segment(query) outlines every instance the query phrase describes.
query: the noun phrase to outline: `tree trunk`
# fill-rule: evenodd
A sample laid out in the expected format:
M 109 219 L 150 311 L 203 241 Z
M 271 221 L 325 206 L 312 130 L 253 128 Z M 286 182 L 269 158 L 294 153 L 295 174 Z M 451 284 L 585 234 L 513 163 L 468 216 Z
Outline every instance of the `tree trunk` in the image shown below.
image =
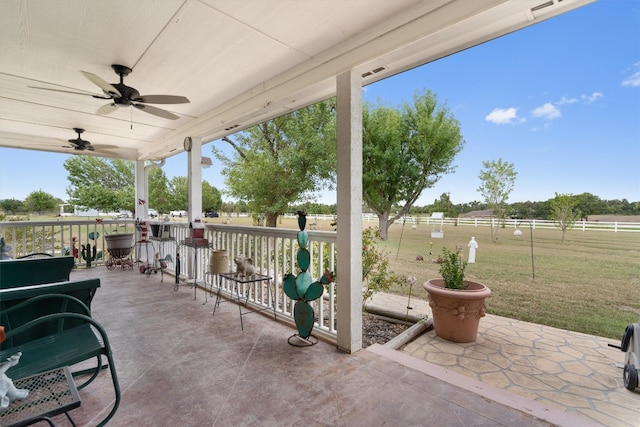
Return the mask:
M 389 212 L 383 212 L 382 214 L 378 214 L 379 224 L 379 230 L 381 239 L 384 241 L 388 240 L 388 229 L 390 225 L 389 220 Z
M 279 214 L 275 213 L 266 213 L 265 216 L 265 226 L 268 227 L 273 227 L 273 228 L 277 227 L 277 220 L 279 216 Z

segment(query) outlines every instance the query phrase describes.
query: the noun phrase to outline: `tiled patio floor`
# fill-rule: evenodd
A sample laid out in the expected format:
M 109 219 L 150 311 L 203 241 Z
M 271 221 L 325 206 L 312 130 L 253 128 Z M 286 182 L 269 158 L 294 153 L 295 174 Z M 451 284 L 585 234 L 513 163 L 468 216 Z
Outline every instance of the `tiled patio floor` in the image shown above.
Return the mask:
M 338 352 L 334 345 L 322 341 L 313 347 L 301 348 L 290 346 L 286 341 L 296 330 L 259 313 L 245 316 L 242 332 L 236 303 L 223 303 L 212 317 L 213 301 L 204 304 L 204 291 L 199 289 L 194 301 L 194 291 L 184 284 L 175 292 L 169 276 L 161 284 L 159 274 L 148 277 L 132 271 L 110 271 L 103 267 L 72 272 L 72 280 L 100 276 L 102 284 L 92 305 L 93 315 L 107 330 L 113 350 L 122 392 L 122 403 L 109 426 L 232 426 L 249 425 L 272 426 L 370 426 L 381 425 L 416 426 L 507 426 L 590 425 L 589 420 L 577 418 L 541 404 L 469 379 L 460 387 L 450 383 L 448 370 L 378 345 L 351 355 Z M 93 384 L 81 391 L 82 405 L 71 413 L 79 426 L 94 426 L 108 411 L 114 398 L 107 370 Z M 69 425 L 64 416 L 54 419 L 62 426 Z
M 620 345 L 617 341 L 491 315 L 487 315 L 480 322 L 478 338 L 475 343 L 455 344 L 437 337 L 432 329 L 401 348 L 403 353 L 464 376 L 560 410 L 569 414 L 575 414 L 607 427 L 640 427 L 640 388 L 632 392 L 624 388 L 621 368 L 615 364 L 624 362 L 624 353 L 608 346 L 609 343 Z M 373 306 L 400 313 L 406 313 L 407 298 L 386 294 L 377 294 L 372 302 Z M 430 309 L 426 300 L 412 298 L 410 312 L 419 317 L 430 315 Z

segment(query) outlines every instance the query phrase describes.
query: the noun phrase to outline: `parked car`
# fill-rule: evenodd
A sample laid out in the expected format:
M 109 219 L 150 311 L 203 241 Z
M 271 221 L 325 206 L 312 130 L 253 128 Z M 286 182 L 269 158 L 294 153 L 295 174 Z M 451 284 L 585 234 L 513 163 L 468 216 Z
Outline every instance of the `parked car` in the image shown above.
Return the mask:
M 218 218 L 219 216 L 218 212 L 214 211 L 207 211 L 204 216 L 210 218 Z
M 154 218 L 158 217 L 158 214 L 156 210 L 154 209 L 148 209 L 148 214 L 149 218 Z
M 115 218 L 130 218 L 131 216 L 132 215 L 128 212 L 119 212 L 114 215 Z
M 185 210 L 173 210 L 175 211 L 170 211 L 170 216 L 173 217 L 187 217 L 188 215 L 187 211 Z

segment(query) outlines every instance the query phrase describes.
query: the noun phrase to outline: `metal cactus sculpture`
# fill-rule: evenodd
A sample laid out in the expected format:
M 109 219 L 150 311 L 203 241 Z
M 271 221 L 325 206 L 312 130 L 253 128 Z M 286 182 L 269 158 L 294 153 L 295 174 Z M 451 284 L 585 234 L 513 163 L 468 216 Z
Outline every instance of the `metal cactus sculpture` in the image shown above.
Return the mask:
M 89 268 L 92 266 L 92 261 L 95 261 L 97 256 L 97 248 L 94 244 L 93 249 L 91 245 L 92 244 L 87 243 L 87 245 L 81 245 L 82 248 L 81 253 L 82 259 L 86 261 L 86 267 Z
M 92 266 L 92 262 L 96 260 L 97 258 L 101 257 L 102 253 L 98 254 L 97 249 L 97 245 L 94 244 L 93 249 L 90 243 L 87 243 L 87 245 L 81 245 L 81 255 L 82 259 L 86 261 L 86 267 L 89 268 Z M 94 231 L 88 234 L 88 238 L 95 241 L 99 237 L 99 233 Z
M 307 271 L 311 262 L 309 249 L 307 249 L 308 241 L 308 234 L 305 230 L 306 224 L 306 213 L 302 211 L 298 211 L 298 223 L 300 230 L 297 234 L 297 240 L 299 247 L 296 257 L 297 264 L 301 272 L 296 276 L 290 273 L 284 276 L 283 289 L 288 297 L 296 301 L 294 308 L 294 317 L 298 333 L 291 336 L 288 341 L 292 345 L 313 345 L 317 342 L 317 338 L 311 335 L 314 324 L 314 312 L 312 306 L 308 303 L 321 297 L 324 291 L 324 285 L 331 283 L 334 279 L 334 274 L 326 269 L 319 281 L 313 281 L 311 274 Z M 291 340 L 296 337 L 302 339 L 293 341 Z

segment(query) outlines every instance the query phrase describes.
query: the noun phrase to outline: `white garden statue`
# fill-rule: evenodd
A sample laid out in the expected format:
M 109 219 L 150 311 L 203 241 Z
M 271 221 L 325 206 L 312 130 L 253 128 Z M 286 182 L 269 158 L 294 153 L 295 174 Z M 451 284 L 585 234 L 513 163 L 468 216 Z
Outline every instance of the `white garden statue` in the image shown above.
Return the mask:
M 23 353 L 16 353 L 10 357 L 4 362 L 0 363 L 0 410 L 7 408 L 12 401 L 26 398 L 30 391 L 26 389 L 17 389 L 10 378 L 6 374 L 7 370 L 12 367 L 17 365 L 22 354 Z
M 468 264 L 469 263 L 475 263 L 476 251 L 477 247 L 478 249 L 478 244 L 474 237 L 471 237 L 471 239 L 468 244 L 469 250 Z

